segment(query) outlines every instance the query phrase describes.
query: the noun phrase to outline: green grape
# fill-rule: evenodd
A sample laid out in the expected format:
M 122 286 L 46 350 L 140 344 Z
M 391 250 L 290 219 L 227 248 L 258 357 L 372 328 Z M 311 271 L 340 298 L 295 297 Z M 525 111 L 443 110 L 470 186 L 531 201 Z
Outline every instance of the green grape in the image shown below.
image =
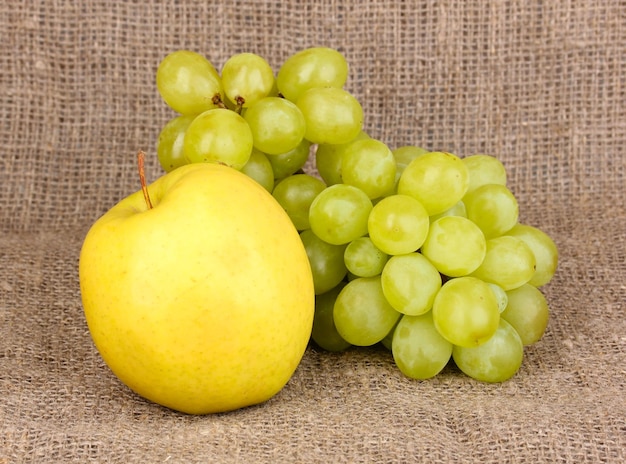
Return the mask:
M 381 274 L 381 282 L 384 295 L 393 308 L 402 313 L 415 316 L 430 311 L 435 297 L 442 285 L 442 278 L 437 270 L 422 254 L 415 252 L 408 254 L 393 256 L 389 259 Z
M 295 104 L 283 98 L 275 97 L 265 97 L 252 104 L 245 112 L 244 118 L 248 123 L 252 132 L 254 147 L 269 155 L 277 155 L 294 149 L 302 142 L 305 132 L 305 125 L 304 116 Z
M 246 108 L 263 98 L 269 95 L 274 86 L 274 74 L 272 69 L 268 62 L 260 56 L 252 53 L 240 53 L 232 56 L 226 61 L 222 69 L 222 75 L 221 75 L 224 92 L 227 98 L 238 106 Z
M 473 347 L 481 345 L 491 338 L 497 329 L 500 318 L 498 303 L 492 289 L 486 282 L 474 277 L 465 276 L 451 279 L 444 283 L 434 299 L 432 311 L 434 324 L 440 334 L 452 344 L 467 347 Z
M 535 271 L 535 258 L 533 253 L 526 243 L 517 237 L 509 236 L 500 236 L 486 241 L 486 252 L 484 260 L 478 268 L 470 274 L 488 282 L 497 284 L 506 291 L 516 288 L 530 281 Z
M 499 184 L 485 184 L 466 194 L 463 199 L 466 209 L 467 217 L 479 226 L 487 239 L 499 236 L 510 230 L 517 223 L 519 210 L 517 200 L 511 192 L 506 186 Z
M 452 353 L 453 360 L 459 369 L 467 375 L 479 381 L 495 383 L 507 380 L 515 375 L 521 366 L 523 359 L 523 345 L 520 337 L 512 326 L 506 320 L 501 319 L 497 329 L 491 338 L 478 347 L 468 347 L 454 346 Z
M 337 184 L 327 188 L 318 195 L 310 206 L 309 219 L 311 228 L 318 237 L 327 242 L 335 245 L 346 244 L 358 238 L 367 234 L 368 226 L 368 217 L 372 208 L 372 203 L 365 193 L 356 187 L 343 184 Z
M 547 327 L 549 319 L 549 308 L 545 297 L 539 289 L 529 284 L 525 284 L 517 288 L 507 292 L 508 302 L 506 309 L 502 312 L 501 317 L 511 324 L 518 333 L 524 345 L 530 345 L 539 341 L 542 337 Z
M 397 325 L 402 318 L 403 317 L 400 317 L 395 325 L 381 341 L 381 345 L 385 347 L 388 351 L 392 351 L 392 345 L 394 333 L 397 326 Z
M 310 228 L 309 217 L 309 212 L 310 206 L 313 201 L 325 188 L 325 184 L 318 178 L 305 174 L 296 174 L 285 178 L 277 183 L 273 191 L 273 196 L 287 213 L 297 230 L 304 230 Z
M 418 200 L 405 195 L 390 195 L 377 202 L 370 213 L 367 223 L 367 228 L 370 238 L 375 245 L 386 254 L 395 255 L 410 253 L 417 250 L 423 243 L 428 233 L 429 225 L 429 220 L 427 212 Z
M 401 166 L 403 170 L 413 159 L 414 159 L 430 151 L 420 147 L 410 145 L 402 146 L 391 151 L 395 159 L 397 164 Z
M 333 316 L 334 306 L 337 296 L 345 284 L 341 283 L 327 292 L 316 296 L 315 301 L 315 310 L 311 337 L 316 344 L 327 351 L 336 352 L 345 350 L 352 345 L 343 339 L 336 329 Z
M 265 188 L 268 192 L 272 193 L 274 186 L 274 175 L 271 164 L 266 155 L 258 150 L 253 149 L 249 159 L 245 165 L 241 168 L 241 172 L 247 175 L 256 181 Z
M 516 237 L 524 241 L 532 251 L 536 261 L 536 270 L 532 277 L 528 283 L 536 287 L 540 287 L 548 283 L 555 274 L 558 263 L 558 250 L 555 243 L 550 236 L 538 228 L 528 225 L 518 223 L 510 230 L 505 234 Z
M 330 87 L 312 88 L 304 92 L 297 100 L 296 104 L 304 116 L 306 127 L 305 138 L 313 143 L 324 144 L 340 144 L 349 142 L 355 138 L 362 129 L 363 121 L 363 110 L 358 100 L 345 89 Z
M 338 332 L 345 341 L 357 346 L 370 346 L 383 340 L 397 322 L 401 314 L 394 310 L 386 300 L 383 294 L 380 277 L 370 277 L 368 278 L 357 278 L 346 284 L 337 297 L 334 307 L 334 321 Z
M 315 293 L 317 295 L 327 292 L 339 284 L 346 277 L 347 270 L 344 263 L 343 256 L 346 245 L 332 245 L 320 239 L 309 229 L 300 232 L 300 236 L 307 254 L 311 267 Z
M 498 305 L 499 312 L 502 313 L 506 309 L 508 302 L 508 297 L 507 292 L 498 285 L 491 283 L 487 283 L 493 291 L 497 301 Z
M 162 129 L 159 135 L 157 145 L 157 157 L 162 168 L 165 172 L 169 172 L 180 166 L 187 164 L 187 161 L 184 156 L 183 147 L 184 136 L 187 129 L 195 117 L 192 115 L 180 115 L 169 120 Z
M 249 160 L 253 147 L 252 134 L 246 121 L 238 114 L 227 109 L 220 108 L 207 111 L 197 116 L 189 126 L 185 134 L 183 146 L 185 157 L 190 163 L 207 162 L 220 163 L 240 170 Z
M 452 277 L 458 277 L 466 275 L 477 269 L 484 260 L 486 253 L 486 240 L 480 228 L 468 219 L 461 216 L 444 216 L 432 222 L 425 240 L 421 248 L 422 252 L 442 274 Z
M 360 237 L 348 244 L 344 253 L 344 261 L 349 272 L 358 277 L 371 277 L 380 275 L 388 260 L 389 256 L 375 246 L 369 237 Z
M 380 197 L 393 191 L 395 185 L 396 163 L 391 151 L 383 142 L 373 139 L 355 140 L 348 144 L 343 151 L 341 162 L 341 175 L 344 183 L 355 186 L 364 191 L 372 199 Z
M 424 314 L 415 316 L 403 315 L 394 332 L 392 344 L 392 350 L 394 361 L 402 373 L 410 378 L 423 380 L 434 377 L 446 366 L 452 355 L 453 345 L 439 334 L 434 325 L 432 313 L 428 312 Z
M 215 67 L 203 56 L 195 52 L 187 50 L 177 50 L 167 55 L 160 63 L 156 72 L 156 85 L 161 96 L 168 106 L 178 113 L 189 115 L 196 115 L 213 108 L 218 107 L 223 98 L 223 93 L 221 81 Z
M 342 157 L 345 149 L 352 141 L 344 144 L 322 144 L 318 145 L 315 154 L 316 169 L 322 178 L 328 186 L 336 184 L 343 183 L 341 172 Z M 362 129 L 353 141 L 359 140 L 368 139 L 369 135 L 365 132 Z
M 436 215 L 430 216 L 431 223 L 442 217 L 449 216 L 454 216 L 467 217 L 467 213 L 466 210 L 465 205 L 463 201 L 459 201 L 449 209 L 443 212 Z
M 456 204 L 466 193 L 469 181 L 469 174 L 467 168 L 459 157 L 449 153 L 439 152 L 430 152 L 421 155 L 412 160 L 405 168 L 399 180 L 397 189 L 398 193 L 412 196 L 421 202 L 430 216 L 442 213 Z
M 348 64 L 344 56 L 336 50 L 324 47 L 312 47 L 298 52 L 287 58 L 277 73 L 276 81 L 278 89 L 285 98 L 295 102 L 302 93 L 310 88 L 321 87 L 333 87 L 340 88 L 344 86 L 348 75 Z
M 461 159 L 468 169 L 469 175 L 469 182 L 468 193 L 483 185 L 490 184 L 494 184 L 507 185 L 507 174 L 504 165 L 496 157 L 484 154 L 476 154 Z
M 277 180 L 281 180 L 299 171 L 306 163 L 309 157 L 309 153 L 311 145 L 309 141 L 303 139 L 295 148 L 284 153 L 267 156 L 274 172 L 274 176 Z

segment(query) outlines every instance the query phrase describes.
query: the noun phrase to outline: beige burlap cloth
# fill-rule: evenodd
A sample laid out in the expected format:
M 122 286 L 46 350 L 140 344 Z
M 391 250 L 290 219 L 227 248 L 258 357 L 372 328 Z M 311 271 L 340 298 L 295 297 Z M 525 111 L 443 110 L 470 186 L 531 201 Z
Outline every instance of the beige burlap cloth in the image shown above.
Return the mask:
M 0 390 L 0 463 L 41 462 L 241 463 L 520 462 L 622 462 L 626 442 L 625 204 L 626 108 L 626 6 L 623 1 L 420 1 L 366 0 L 159 2 L 6 0 L 0 6 Z M 162 174 L 153 153 L 160 128 L 172 115 L 158 96 L 154 81 L 156 65 L 167 52 L 183 47 L 202 52 L 219 68 L 231 54 L 248 50 L 265 56 L 275 68 L 291 53 L 316 44 L 342 50 L 351 65 L 347 87 L 364 104 L 367 132 L 394 147 L 410 143 L 463 156 L 479 152 L 497 155 L 507 166 L 511 188 L 519 200 L 522 221 L 541 228 L 553 236 L 561 252 L 558 274 L 544 289 L 552 310 L 548 331 L 540 342 L 527 349 L 521 371 L 508 382 L 493 385 L 474 382 L 451 366 L 433 380 L 418 382 L 403 377 L 386 351 L 366 348 L 333 355 L 310 347 L 294 377 L 280 394 L 265 404 L 227 414 L 199 417 L 184 416 L 143 401 L 121 385 L 101 361 L 91 342 L 82 312 L 77 275 L 78 252 L 86 230 L 100 214 L 138 187 L 134 156 L 139 147 L 149 151 L 147 174 L 151 180 Z

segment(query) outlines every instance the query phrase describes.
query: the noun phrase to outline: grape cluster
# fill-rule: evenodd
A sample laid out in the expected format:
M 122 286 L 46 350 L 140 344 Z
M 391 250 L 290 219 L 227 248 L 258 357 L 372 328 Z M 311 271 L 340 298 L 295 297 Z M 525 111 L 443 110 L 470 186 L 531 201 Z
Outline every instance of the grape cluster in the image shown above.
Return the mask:
M 550 310 L 540 287 L 552 280 L 559 256 L 554 241 L 539 228 L 518 222 L 518 202 L 508 187 L 505 167 L 496 157 L 482 154 L 463 157 L 413 146 L 390 147 L 382 141 L 370 137 L 364 129 L 363 110 L 358 100 L 344 88 L 349 72 L 345 57 L 335 49 L 316 47 L 299 51 L 285 60 L 276 75 L 266 60 L 252 52 L 233 55 L 224 63 L 221 73 L 202 55 L 185 49 L 172 52 L 161 61 L 156 74 L 157 87 L 163 99 L 178 115 L 165 124 L 158 139 L 157 156 L 166 173 L 186 163 L 217 162 L 236 168 L 263 185 L 286 211 L 300 235 L 311 265 L 316 296 L 312 341 L 325 350 L 340 351 L 353 346 L 382 345 L 391 351 L 398 369 L 410 378 L 427 379 L 437 375 L 452 359 L 461 371 L 473 378 L 488 382 L 501 382 L 513 376 L 522 364 L 524 347 L 540 340 L 546 328 Z M 307 173 L 302 168 L 313 153 L 318 176 Z

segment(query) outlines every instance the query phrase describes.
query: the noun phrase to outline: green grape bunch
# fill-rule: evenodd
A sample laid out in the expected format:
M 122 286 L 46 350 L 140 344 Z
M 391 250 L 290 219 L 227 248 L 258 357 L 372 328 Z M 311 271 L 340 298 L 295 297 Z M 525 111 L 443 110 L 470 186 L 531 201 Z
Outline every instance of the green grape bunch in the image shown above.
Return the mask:
M 310 47 L 290 55 L 275 72 L 265 58 L 253 53 L 239 53 L 227 59 L 220 71 L 204 56 L 191 50 L 177 50 L 165 56 L 156 71 L 157 90 L 164 101 L 175 113 L 162 129 L 157 140 L 157 159 L 166 173 L 188 163 L 220 163 L 241 171 L 264 187 L 284 209 L 299 233 L 310 262 L 316 297 L 311 343 L 327 352 L 378 346 L 389 351 L 398 370 L 409 378 L 425 380 L 440 374 L 448 364 L 454 363 L 463 374 L 483 382 L 503 382 L 515 375 L 523 362 L 524 348 L 540 341 L 548 328 L 550 310 L 541 287 L 551 282 L 558 266 L 558 250 L 552 237 L 537 227 L 519 222 L 520 205 L 508 185 L 506 168 L 497 157 L 480 153 L 463 157 L 414 145 L 393 146 L 370 136 L 364 126 L 364 111 L 360 102 L 346 87 L 350 70 L 345 55 L 329 47 Z M 311 172 L 304 172 L 308 160 L 315 164 Z

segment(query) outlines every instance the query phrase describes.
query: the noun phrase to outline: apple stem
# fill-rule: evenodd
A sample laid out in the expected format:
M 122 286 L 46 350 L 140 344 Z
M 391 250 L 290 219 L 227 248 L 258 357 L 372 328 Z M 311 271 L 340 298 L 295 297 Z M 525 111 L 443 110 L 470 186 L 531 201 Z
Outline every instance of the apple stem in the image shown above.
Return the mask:
M 153 206 L 150 199 L 146 181 L 144 168 L 145 154 L 142 150 L 139 150 L 137 157 L 139 176 L 142 190 L 145 201 L 148 208 L 152 210 Z

